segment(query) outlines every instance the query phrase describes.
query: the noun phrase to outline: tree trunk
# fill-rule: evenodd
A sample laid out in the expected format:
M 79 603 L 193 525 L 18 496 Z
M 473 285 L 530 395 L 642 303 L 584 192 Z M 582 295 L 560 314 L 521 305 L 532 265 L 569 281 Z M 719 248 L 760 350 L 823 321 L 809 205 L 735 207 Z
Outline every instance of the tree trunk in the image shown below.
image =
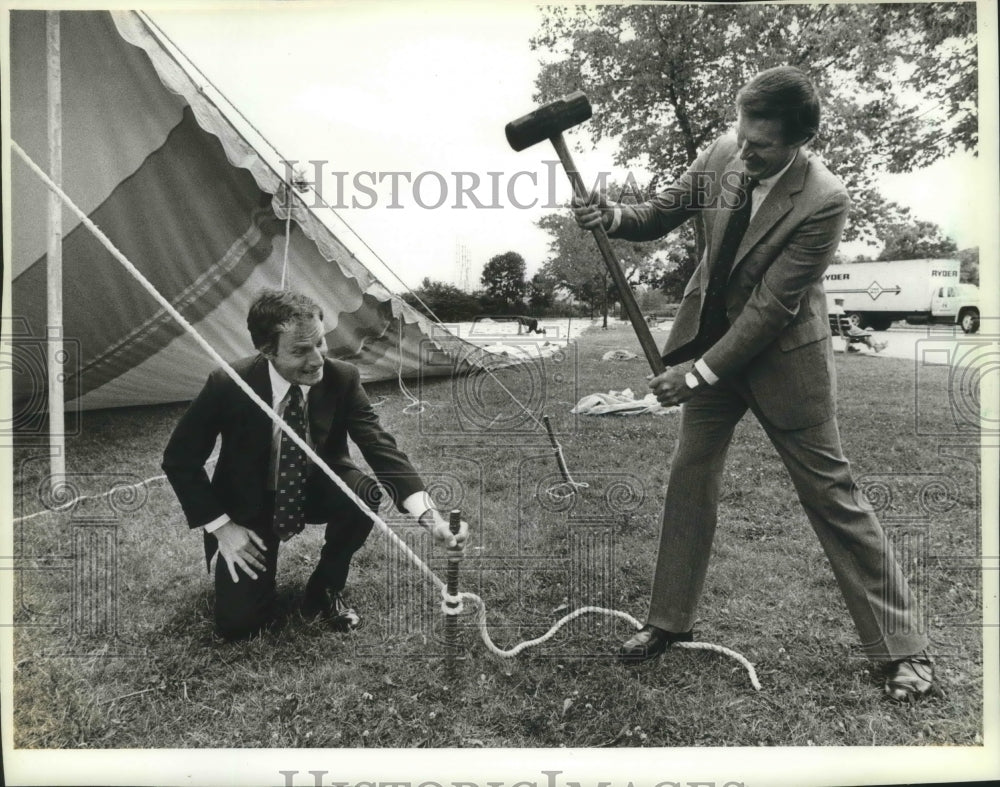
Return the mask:
M 609 303 L 608 294 L 607 275 L 605 274 L 602 278 L 603 304 L 602 303 L 603 321 L 603 328 L 608 329 L 608 319 Z

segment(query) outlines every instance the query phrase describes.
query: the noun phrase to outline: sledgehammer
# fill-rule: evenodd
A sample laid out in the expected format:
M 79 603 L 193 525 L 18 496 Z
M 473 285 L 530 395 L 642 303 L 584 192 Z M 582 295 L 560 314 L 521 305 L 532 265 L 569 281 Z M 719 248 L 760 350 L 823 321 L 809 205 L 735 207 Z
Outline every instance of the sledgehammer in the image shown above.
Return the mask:
M 585 94 L 579 90 L 561 99 L 551 102 L 522 117 L 512 121 L 506 125 L 505 132 L 508 142 L 515 151 L 521 151 L 547 138 L 552 143 L 576 194 L 581 199 L 586 200 L 589 195 L 563 138 L 562 132 L 592 117 L 592 108 Z M 624 307 L 653 373 L 657 375 L 665 371 L 665 366 L 648 326 L 641 313 L 619 262 L 610 245 L 604 226 L 599 226 L 592 231 L 605 263 L 617 288 Z

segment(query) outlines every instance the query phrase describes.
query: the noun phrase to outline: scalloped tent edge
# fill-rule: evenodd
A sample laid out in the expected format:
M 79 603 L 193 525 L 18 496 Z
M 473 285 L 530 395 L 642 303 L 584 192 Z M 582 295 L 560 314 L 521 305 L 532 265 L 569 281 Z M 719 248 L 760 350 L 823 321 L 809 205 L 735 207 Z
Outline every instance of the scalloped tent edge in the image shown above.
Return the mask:
M 330 355 L 356 364 L 366 382 L 404 377 L 442 377 L 478 368 L 485 352 L 418 313 L 390 291 L 363 265 L 344 238 L 351 233 L 334 216 L 320 216 L 293 192 L 241 127 L 234 110 L 214 101 L 189 67 L 137 12 L 60 11 L 63 84 L 63 189 L 223 356 L 233 360 L 254 352 L 244 326 L 248 305 L 259 288 L 279 286 L 286 255 L 291 286 L 306 291 L 324 306 Z M 154 303 L 83 226 L 63 218 L 65 380 L 66 402 L 77 410 L 187 401 L 197 393 L 213 364 L 193 341 Z M 18 412 L 42 409 L 45 397 L 46 287 L 46 189 L 21 161 L 12 160 L 12 321 L 5 327 L 16 348 L 13 387 Z M 11 135 L 37 162 L 47 162 L 44 11 L 12 11 L 11 16 Z

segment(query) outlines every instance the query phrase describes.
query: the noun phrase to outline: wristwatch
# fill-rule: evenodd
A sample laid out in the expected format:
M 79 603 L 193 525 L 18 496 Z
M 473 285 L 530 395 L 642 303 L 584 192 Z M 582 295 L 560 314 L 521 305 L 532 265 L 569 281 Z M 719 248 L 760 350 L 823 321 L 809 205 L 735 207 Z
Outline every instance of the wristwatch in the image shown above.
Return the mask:
M 700 381 L 698 377 L 692 372 L 687 372 L 684 376 L 685 384 L 689 390 L 694 390 L 700 385 Z

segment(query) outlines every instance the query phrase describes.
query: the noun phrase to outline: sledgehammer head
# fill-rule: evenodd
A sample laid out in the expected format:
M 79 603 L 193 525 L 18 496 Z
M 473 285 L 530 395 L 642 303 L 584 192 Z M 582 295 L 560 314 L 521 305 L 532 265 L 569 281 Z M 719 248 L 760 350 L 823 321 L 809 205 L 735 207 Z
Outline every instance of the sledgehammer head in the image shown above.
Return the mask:
M 520 151 L 539 142 L 556 136 L 562 132 L 592 117 L 592 108 L 584 92 L 577 91 L 562 98 L 545 105 L 522 117 L 512 121 L 506 125 L 505 132 L 508 142 L 515 151 Z

